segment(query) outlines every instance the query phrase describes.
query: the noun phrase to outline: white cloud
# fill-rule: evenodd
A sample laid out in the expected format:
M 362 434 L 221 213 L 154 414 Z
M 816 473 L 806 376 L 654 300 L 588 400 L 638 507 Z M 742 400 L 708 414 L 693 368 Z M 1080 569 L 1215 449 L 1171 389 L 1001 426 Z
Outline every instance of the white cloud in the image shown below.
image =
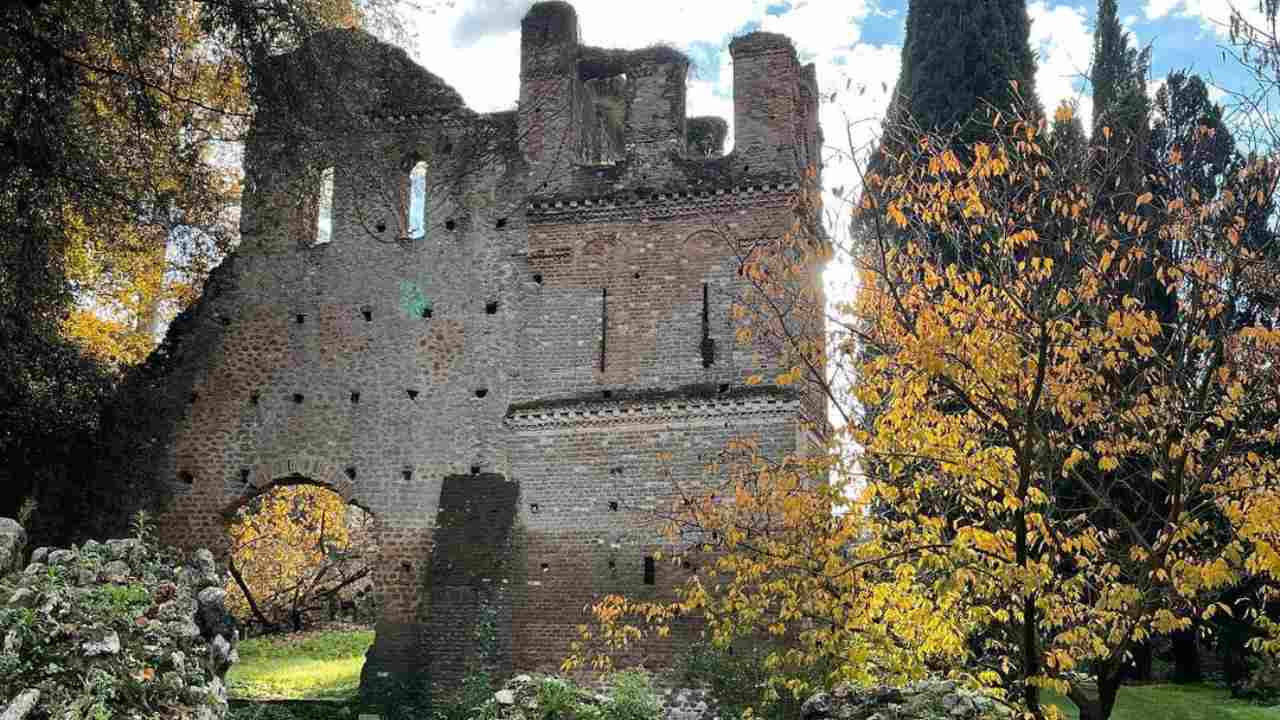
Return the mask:
M 1240 12 L 1246 20 L 1255 25 L 1261 25 L 1264 17 L 1253 0 L 1238 0 L 1234 2 L 1227 0 L 1148 0 L 1143 10 L 1147 20 L 1159 20 L 1169 16 L 1174 16 L 1195 19 L 1221 37 L 1225 37 L 1229 34 L 1230 21 L 1233 11 Z
M 1043 0 L 1037 0 L 1028 5 L 1028 13 L 1032 21 L 1030 36 L 1031 46 L 1038 56 L 1037 91 L 1046 111 L 1050 113 L 1064 100 L 1075 100 L 1078 104 L 1077 113 L 1087 128 L 1091 117 L 1091 101 L 1088 95 L 1080 92 L 1090 67 L 1093 39 L 1086 8 L 1067 5 L 1051 5 Z

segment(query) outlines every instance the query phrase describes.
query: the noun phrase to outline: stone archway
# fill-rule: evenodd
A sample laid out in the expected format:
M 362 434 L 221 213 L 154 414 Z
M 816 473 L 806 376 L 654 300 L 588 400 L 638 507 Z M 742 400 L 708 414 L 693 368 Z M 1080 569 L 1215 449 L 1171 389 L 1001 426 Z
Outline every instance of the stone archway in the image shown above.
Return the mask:
M 379 594 L 377 566 L 382 535 L 379 516 L 354 497 L 354 485 L 337 466 L 310 458 L 294 458 L 254 466 L 242 495 L 223 507 L 222 518 L 228 540 L 227 567 L 242 592 L 241 610 L 248 621 L 264 626 L 270 632 L 306 629 L 348 633 L 359 630 L 350 623 L 372 627 L 375 623 Z M 246 567 L 243 576 L 236 570 L 236 524 L 255 514 L 262 506 L 247 507 L 257 499 L 296 518 L 295 513 L 305 508 L 321 508 L 324 515 L 313 514 L 308 509 L 299 531 L 286 531 L 283 537 L 292 539 L 273 552 L 272 557 L 291 556 L 290 547 L 316 549 L 316 554 L 303 553 L 302 563 L 256 568 L 257 577 L 266 584 L 259 586 Z M 295 620 L 287 607 L 265 614 L 249 600 L 251 584 L 255 594 L 280 590 L 272 587 L 275 570 L 298 581 L 297 587 L 309 587 L 302 603 L 294 601 Z M 323 492 L 296 492 L 270 497 L 273 492 L 306 486 Z M 278 527 L 273 520 L 266 527 Z

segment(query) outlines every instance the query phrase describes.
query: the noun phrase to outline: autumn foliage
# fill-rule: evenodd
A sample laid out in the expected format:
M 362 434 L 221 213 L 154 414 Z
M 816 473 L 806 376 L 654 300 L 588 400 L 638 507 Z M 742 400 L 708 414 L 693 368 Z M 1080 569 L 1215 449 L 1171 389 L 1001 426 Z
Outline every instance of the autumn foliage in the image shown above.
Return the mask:
M 1036 115 L 991 118 L 988 141 L 970 143 L 902 127 L 909 140 L 852 207 L 848 265 L 834 265 L 857 278 L 856 296 L 828 305 L 828 337 L 797 337 L 788 332 L 788 314 L 823 306 L 803 276 L 832 257 L 833 245 L 816 241 L 803 225 L 746 268 L 762 301 L 745 304 L 746 333 L 780 338 L 791 367 L 778 381 L 801 380 L 833 402 L 826 451 L 779 459 L 763 457 L 748 440 L 729 448 L 701 486 L 678 488 L 691 501 L 672 508 L 671 538 L 689 552 L 717 553 L 674 604 L 639 603 L 614 595 L 598 603 L 576 662 L 608 662 L 587 648 L 619 647 L 663 631 L 676 614 L 700 613 L 715 643 L 773 637 L 774 691 L 808 690 L 805 669 L 822 668 L 825 682 L 895 682 L 941 673 L 986 690 L 1015 709 L 1039 717 L 1056 712 L 1040 702 L 1040 687 L 1068 693 L 1085 717 L 1108 717 L 1132 649 L 1147 639 L 1194 627 L 1220 613 L 1234 613 L 1270 633 L 1257 649 L 1280 649 L 1280 635 L 1261 612 L 1267 594 L 1228 606 L 1223 594 L 1247 580 L 1266 589 L 1280 575 L 1280 254 L 1255 231 L 1276 185 L 1276 167 L 1256 161 L 1210 199 L 1188 186 L 1127 195 L 1094 182 L 1109 154 L 1067 152 Z
M 317 619 L 340 595 L 347 596 L 368 584 L 376 549 L 371 515 L 352 505 L 330 490 L 308 485 L 282 486 L 252 500 L 238 510 L 230 529 L 232 542 L 230 564 L 232 578 L 228 583 L 228 607 L 240 619 L 255 621 L 269 631 L 288 627 L 297 630 L 308 620 Z

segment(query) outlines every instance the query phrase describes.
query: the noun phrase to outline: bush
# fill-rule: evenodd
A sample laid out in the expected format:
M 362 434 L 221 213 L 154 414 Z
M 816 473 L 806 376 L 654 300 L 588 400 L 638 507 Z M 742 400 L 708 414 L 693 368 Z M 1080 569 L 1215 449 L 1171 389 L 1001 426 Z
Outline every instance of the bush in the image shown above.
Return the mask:
M 721 718 L 741 718 L 750 709 L 753 715 L 771 720 L 793 720 L 800 717 L 800 702 L 789 690 L 776 688 L 771 682 L 772 675 L 766 668 L 767 651 L 755 648 L 734 653 L 708 644 L 695 645 L 683 657 L 685 682 L 691 685 L 704 685 L 709 688 L 719 708 Z M 809 681 L 818 687 L 820 678 L 816 673 Z
M 466 676 L 456 692 L 437 701 L 432 700 L 430 717 L 434 720 L 482 720 L 497 717 L 493 699 L 493 683 L 491 677 L 486 672 L 476 672 Z
M 641 669 L 632 669 L 612 674 L 609 679 L 610 687 L 608 698 L 600 710 L 604 720 L 654 720 L 662 715 L 662 705 L 653 687 L 649 674 Z
M 1231 690 L 1233 696 L 1265 704 L 1271 704 L 1280 698 L 1280 661 L 1268 654 L 1249 654 L 1245 661 L 1248 672 L 1242 680 L 1232 685 Z

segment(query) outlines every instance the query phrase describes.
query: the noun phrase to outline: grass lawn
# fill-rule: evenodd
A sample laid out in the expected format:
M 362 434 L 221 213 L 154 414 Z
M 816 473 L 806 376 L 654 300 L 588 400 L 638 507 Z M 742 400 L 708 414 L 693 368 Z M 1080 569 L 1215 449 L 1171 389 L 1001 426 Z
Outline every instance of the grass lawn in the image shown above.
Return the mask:
M 349 630 L 319 630 L 293 634 L 254 638 L 242 641 L 238 646 L 239 661 L 231 667 L 227 678 L 229 694 L 238 699 L 348 699 L 356 694 L 366 651 L 375 639 L 373 630 L 353 629 Z
M 1149 685 L 1122 688 L 1111 720 L 1280 720 L 1280 707 L 1266 707 L 1232 699 L 1225 689 L 1201 685 Z M 1077 718 L 1075 705 L 1062 697 L 1049 692 L 1050 699 L 1071 718 Z

